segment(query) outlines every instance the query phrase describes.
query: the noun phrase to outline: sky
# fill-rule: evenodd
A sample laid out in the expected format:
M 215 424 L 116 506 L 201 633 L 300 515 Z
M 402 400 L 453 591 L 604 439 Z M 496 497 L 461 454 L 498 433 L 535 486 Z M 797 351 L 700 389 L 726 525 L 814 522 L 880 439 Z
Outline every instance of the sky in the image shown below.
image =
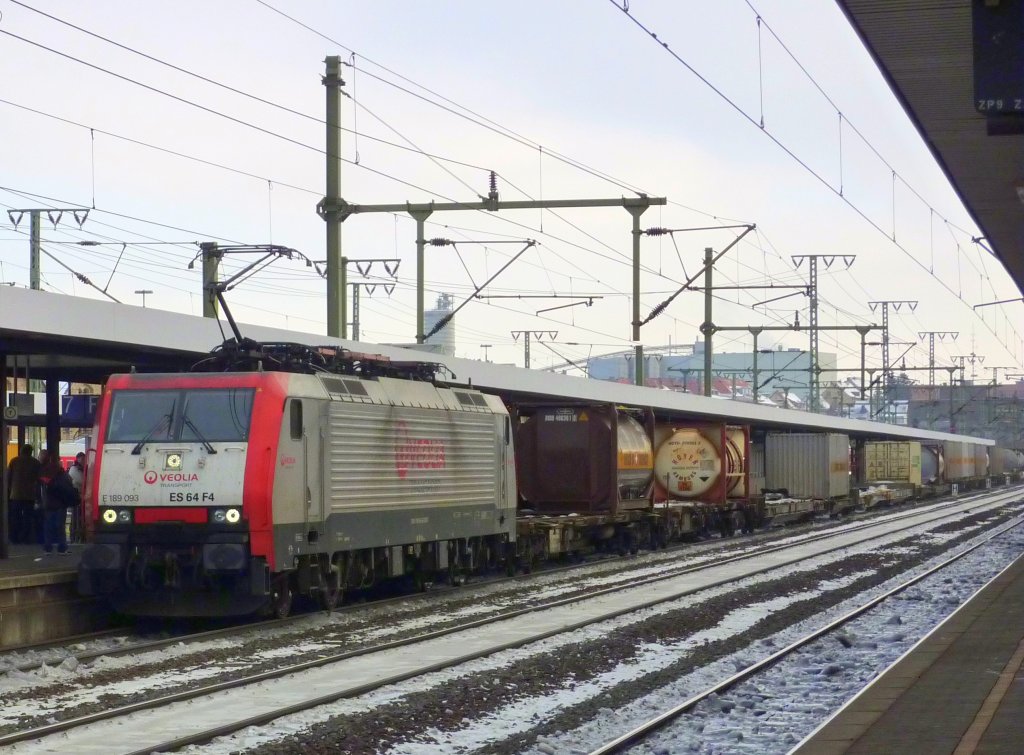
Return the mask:
M 725 249 L 740 231 L 717 226 L 757 224 L 714 268 L 714 286 L 806 285 L 807 262 L 796 268 L 792 255 L 837 255 L 831 267 L 819 262 L 819 323 L 844 326 L 882 323 L 869 301 L 917 301 L 890 313 L 891 359 L 926 367 L 929 355 L 922 331 L 958 332 L 935 343 L 937 365 L 974 353 L 977 380 L 1020 370 L 1024 355 L 1018 303 L 972 310 L 972 305 L 1020 295 L 997 260 L 970 240 L 980 234 L 836 4 L 787 0 L 630 0 L 571 0 L 506 4 L 247 0 L 153 2 L 0 0 L 0 150 L 0 209 L 94 207 L 80 229 L 70 215 L 43 227 L 43 289 L 193 314 L 202 312 L 200 265 L 188 269 L 200 242 L 288 245 L 314 260 L 325 260 L 325 227 L 315 210 L 325 185 L 324 57 L 339 54 L 344 65 L 342 197 L 351 204 L 469 201 L 486 194 L 491 170 L 502 200 L 615 198 L 643 193 L 669 200 L 643 213 L 640 226 L 676 229 L 676 233 L 642 237 L 641 319 L 700 270 L 705 248 Z M 441 293 L 467 304 L 454 319 L 456 355 L 522 365 L 522 331 L 532 331 L 531 366 L 545 368 L 632 348 L 631 219 L 625 209 L 593 209 L 435 212 L 426 225 L 427 236 L 457 243 L 427 249 L 425 285 L 428 308 Z M 363 276 L 350 264 L 348 281 L 361 283 L 361 341 L 404 344 L 415 340 L 415 224 L 407 213 L 352 215 L 342 226 L 343 254 L 350 259 L 399 258 L 396 280 L 378 263 Z M 279 261 L 229 291 L 227 300 L 238 321 L 326 334 L 326 283 L 297 258 Z M 808 300 L 802 293 L 765 305 L 751 306 L 789 291 L 717 290 L 712 318 L 718 326 L 779 325 L 809 321 Z M 693 344 L 703 317 L 703 294 L 687 291 L 640 329 L 644 347 Z M 29 285 L 27 218 L 16 227 L 0 213 L 0 282 Z M 838 352 L 841 367 L 859 367 L 858 335 L 822 331 L 821 350 Z M 807 348 L 807 333 L 767 332 L 758 347 Z M 715 350 L 750 350 L 749 334 L 726 331 L 715 336 Z M 473 293 L 530 241 L 536 241 L 479 293 Z M 225 260 L 222 278 L 252 260 L 236 255 Z M 868 364 L 880 365 L 880 348 L 868 347 Z

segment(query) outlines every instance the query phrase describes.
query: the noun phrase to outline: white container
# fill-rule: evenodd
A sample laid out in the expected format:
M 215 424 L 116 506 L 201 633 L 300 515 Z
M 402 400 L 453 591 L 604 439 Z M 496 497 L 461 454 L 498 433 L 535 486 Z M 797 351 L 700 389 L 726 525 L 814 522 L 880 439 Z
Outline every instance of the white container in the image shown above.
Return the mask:
M 830 433 L 768 433 L 765 442 L 765 467 L 766 487 L 770 489 L 786 488 L 791 496 L 799 498 L 831 499 L 849 496 L 850 483 L 850 449 L 849 438 L 846 434 Z
M 975 458 L 973 444 L 962 441 L 944 441 L 944 455 L 946 471 L 946 480 L 951 482 L 975 477 Z
M 988 447 L 980 444 L 974 444 L 974 471 L 976 477 L 984 477 L 989 474 L 990 460 Z

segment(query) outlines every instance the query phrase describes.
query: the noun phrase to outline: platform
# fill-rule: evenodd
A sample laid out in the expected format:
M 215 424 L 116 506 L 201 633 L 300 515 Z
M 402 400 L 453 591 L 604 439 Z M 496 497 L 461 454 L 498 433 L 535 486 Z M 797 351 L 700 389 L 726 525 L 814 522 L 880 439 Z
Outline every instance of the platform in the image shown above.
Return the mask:
M 44 554 L 41 546 L 10 545 L 9 558 L 0 560 L 0 648 L 58 639 L 101 629 L 109 625 L 111 613 L 104 603 L 93 598 L 82 598 L 77 593 L 77 565 L 83 545 L 72 544 L 68 555 Z
M 987 755 L 1018 755 L 1024 751 L 1024 562 L 1023 556 L 939 626 L 795 749 L 794 755 L 831 755 L 841 753 L 926 755 L 983 753 Z

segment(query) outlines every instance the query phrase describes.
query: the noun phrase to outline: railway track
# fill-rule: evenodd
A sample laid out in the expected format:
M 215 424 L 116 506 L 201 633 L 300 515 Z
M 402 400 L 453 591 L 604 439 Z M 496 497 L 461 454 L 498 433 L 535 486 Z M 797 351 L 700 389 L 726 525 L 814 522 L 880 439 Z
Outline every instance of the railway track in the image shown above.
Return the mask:
M 0 656 L 0 666 L 9 658 L 16 659 L 6 663 L 7 669 L 27 673 L 74 659 L 76 665 L 87 664 L 101 658 L 117 658 L 156 651 L 177 645 L 197 643 L 255 632 L 298 626 L 309 621 L 309 614 L 301 614 L 285 619 L 275 619 L 194 632 L 172 632 L 160 638 L 145 637 L 139 640 L 132 640 L 130 631 L 123 629 L 105 630 L 54 641 L 8 648 Z M 865 521 L 848 522 L 823 532 L 780 535 L 786 545 L 772 546 L 761 543 L 740 545 L 738 553 L 726 559 L 747 558 L 756 553 L 770 553 L 772 548 L 785 547 L 794 542 L 814 542 L 831 537 L 837 528 L 850 532 L 869 526 L 879 515 L 878 510 Z M 370 605 L 378 607 L 407 604 L 436 599 L 437 592 L 427 595 L 403 595 L 375 600 L 370 603 L 350 604 L 338 607 L 334 613 L 342 614 L 361 611 Z M 936 511 L 952 505 L 960 505 L 985 495 L 976 494 L 949 501 L 941 501 L 907 510 L 883 514 L 887 521 L 896 521 L 922 510 Z M 728 561 L 714 555 L 710 561 L 703 554 L 695 554 L 695 563 L 674 572 L 665 571 L 661 574 L 666 577 L 697 569 L 708 563 L 723 563 Z M 475 581 L 475 585 L 497 585 L 529 580 L 529 577 L 504 577 Z M 611 589 L 617 584 L 636 584 L 636 577 L 628 570 L 605 583 Z M 579 571 L 580 563 L 545 570 L 542 574 L 547 577 Z M 66 652 L 68 648 L 110 638 L 109 643 Z M 564 597 L 588 595 L 592 590 L 584 585 Z M 692 545 L 684 544 L 666 549 L 673 553 L 685 549 L 692 549 Z M 632 556 L 610 556 L 605 561 L 621 561 Z M 31 655 L 31 660 L 17 660 L 18 655 Z M 719 545 L 726 541 L 714 541 Z
M 953 519 L 971 510 L 997 509 L 1021 496 L 1016 489 L 898 515 L 899 528 L 893 528 L 893 519 L 855 525 L 827 537 L 819 535 L 767 549 L 632 582 L 522 608 L 440 630 L 356 650 L 331 654 L 266 672 L 169 695 L 15 733 L 0 738 L 0 746 L 34 739 L 46 751 L 48 740 L 61 752 L 110 752 L 110 741 L 125 742 L 125 751 L 138 752 L 175 749 L 304 710 L 441 669 L 454 667 L 502 650 L 518 647 L 702 590 L 756 574 L 787 567 L 802 560 L 884 537 L 895 538 L 907 530 Z M 201 700 L 202 705 L 183 706 Z
M 647 741 L 654 735 L 668 728 L 682 716 L 696 708 L 700 703 L 726 692 L 768 670 L 784 659 L 792 656 L 813 642 L 836 632 L 864 614 L 933 575 L 946 569 L 1003 534 L 1024 524 L 1019 520 L 1000 528 L 982 541 L 964 550 L 861 604 L 843 615 L 811 631 L 774 653 L 753 663 L 673 707 L 662 712 L 629 731 L 590 751 L 587 755 L 612 755 L 625 752 Z
M 196 643 L 248 633 L 300 625 L 309 619 L 310 614 L 300 614 L 283 619 L 272 619 L 195 632 L 172 633 L 156 639 L 147 637 L 133 642 L 131 631 L 121 628 L 70 637 L 60 641 L 51 641 L 8 648 L 0 656 L 0 667 L 25 673 L 61 663 L 72 657 L 76 664 L 86 664 L 103 657 L 113 658 L 165 649 L 176 645 Z M 433 599 L 418 595 L 405 595 L 373 601 L 369 604 L 347 605 L 337 608 L 335 612 L 360 611 L 371 605 L 378 607 Z M 831 537 L 835 527 L 823 532 L 817 532 L 781 535 L 781 539 L 791 542 L 797 537 L 804 543 Z M 927 508 L 933 511 L 975 500 L 985 494 L 975 494 L 954 500 L 931 503 Z M 740 552 L 731 558 L 748 558 L 751 552 L 768 553 L 763 543 L 751 543 L 740 547 Z M 877 509 L 872 517 L 856 522 L 837 525 L 849 531 L 869 526 L 879 514 Z M 474 581 L 475 585 L 485 584 L 498 585 L 528 579 L 517 576 Z M 547 569 L 539 573 L 547 576 L 577 570 L 580 564 Z M 918 508 L 884 515 L 891 522 L 897 521 L 922 509 Z M 608 586 L 635 582 L 635 576 L 626 572 Z M 103 640 L 111 640 L 96 647 L 64 652 L 69 647 L 80 646 Z M 676 574 L 699 567 L 708 562 L 698 554 L 695 566 L 687 566 Z M 665 549 L 670 553 L 694 547 L 689 544 L 681 544 Z M 614 556 L 602 560 L 608 563 L 631 558 Z M 589 589 L 583 587 L 572 594 L 588 595 Z M 30 660 L 18 660 L 18 655 L 30 655 Z M 714 563 L 725 563 L 721 558 Z M 5 663 L 8 658 L 16 659 Z

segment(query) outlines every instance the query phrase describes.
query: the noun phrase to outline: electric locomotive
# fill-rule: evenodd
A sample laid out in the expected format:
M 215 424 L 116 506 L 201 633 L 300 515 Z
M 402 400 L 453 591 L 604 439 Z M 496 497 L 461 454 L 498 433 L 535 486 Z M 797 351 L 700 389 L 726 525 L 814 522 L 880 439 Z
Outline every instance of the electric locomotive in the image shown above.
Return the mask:
M 505 561 L 515 549 L 516 496 L 512 435 L 508 412 L 499 397 L 434 382 L 439 365 L 397 362 L 334 348 L 231 340 L 189 374 L 116 374 L 109 379 L 97 416 L 95 455 L 90 461 L 87 499 L 94 534 L 81 559 L 78 588 L 82 594 L 107 596 L 116 609 L 131 615 L 240 615 L 266 608 L 285 616 L 296 593 L 309 596 L 332 608 L 346 589 L 367 587 L 387 578 L 407 576 L 424 586 L 441 574 L 452 576 Z

